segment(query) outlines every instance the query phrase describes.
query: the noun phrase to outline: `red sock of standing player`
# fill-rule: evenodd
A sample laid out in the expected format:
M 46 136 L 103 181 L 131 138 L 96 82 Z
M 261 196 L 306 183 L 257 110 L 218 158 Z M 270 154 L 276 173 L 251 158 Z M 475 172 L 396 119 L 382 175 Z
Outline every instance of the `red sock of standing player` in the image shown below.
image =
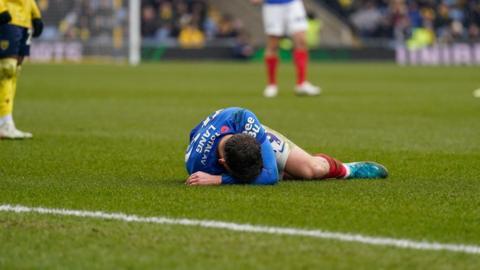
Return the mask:
M 296 68 L 297 78 L 297 85 L 299 85 L 306 81 L 306 77 L 308 61 L 308 51 L 303 49 L 295 49 L 293 53 L 294 60 Z
M 316 154 L 315 156 L 321 157 L 325 159 L 329 164 L 329 171 L 325 177 L 323 178 L 343 178 L 346 176 L 347 172 L 346 168 L 343 164 L 342 162 L 327 155 L 323 154 Z
M 267 70 L 267 74 L 268 82 L 269 85 L 276 85 L 277 83 L 276 76 L 278 64 L 279 61 L 277 56 L 268 56 L 266 57 L 265 58 L 265 62 Z

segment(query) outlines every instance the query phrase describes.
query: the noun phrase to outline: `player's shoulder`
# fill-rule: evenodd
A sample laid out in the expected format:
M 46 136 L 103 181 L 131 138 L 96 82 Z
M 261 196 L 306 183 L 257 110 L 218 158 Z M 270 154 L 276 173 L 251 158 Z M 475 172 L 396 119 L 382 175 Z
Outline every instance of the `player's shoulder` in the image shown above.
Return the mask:
M 250 110 L 245 108 L 239 107 L 231 107 L 225 110 L 230 116 L 233 121 L 239 123 L 243 122 L 250 117 L 256 118 L 256 115 Z

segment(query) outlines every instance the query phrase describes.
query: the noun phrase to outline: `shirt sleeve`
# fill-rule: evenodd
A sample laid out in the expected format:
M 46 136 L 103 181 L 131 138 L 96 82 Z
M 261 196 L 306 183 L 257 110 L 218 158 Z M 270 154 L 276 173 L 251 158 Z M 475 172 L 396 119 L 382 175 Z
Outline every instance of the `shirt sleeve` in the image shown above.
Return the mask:
M 41 18 L 41 13 L 35 0 L 30 0 L 31 2 L 31 13 L 32 19 L 37 19 Z
M 0 0 L 0 13 L 7 11 L 8 11 L 7 7 L 3 0 Z
M 258 185 L 272 185 L 277 183 L 279 179 L 278 171 L 274 152 L 268 140 L 264 140 L 264 141 L 261 145 L 262 158 L 263 162 L 263 168 L 260 174 L 251 184 Z M 242 183 L 231 176 L 227 174 L 222 174 L 222 184 L 236 184 Z

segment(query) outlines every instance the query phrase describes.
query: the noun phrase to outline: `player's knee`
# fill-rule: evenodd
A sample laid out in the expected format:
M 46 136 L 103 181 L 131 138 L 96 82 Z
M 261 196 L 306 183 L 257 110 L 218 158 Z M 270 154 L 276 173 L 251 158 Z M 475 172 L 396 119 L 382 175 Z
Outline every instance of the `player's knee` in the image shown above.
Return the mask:
M 324 178 L 324 177 L 328 172 L 328 168 L 323 165 L 324 164 L 320 164 L 316 162 L 312 165 L 313 177 L 312 179 L 320 179 Z
M 0 62 L 0 76 L 3 80 L 3 78 L 9 79 L 13 77 L 15 75 L 17 67 L 17 61 L 13 59 L 1 59 Z
M 273 56 L 277 55 L 278 51 L 278 47 L 274 45 L 266 47 L 265 54 L 267 56 Z
M 269 40 L 266 45 L 265 52 L 267 56 L 277 55 L 276 54 L 278 53 L 279 45 L 279 41 L 277 40 Z
M 307 50 L 308 48 L 306 41 L 307 40 L 300 39 L 302 40 L 297 40 L 294 45 L 295 47 L 295 49 L 302 50 Z
M 300 34 L 296 36 L 295 36 L 293 40 L 294 40 L 294 47 L 297 49 L 304 50 L 308 49 L 307 40 L 306 42 L 306 37 L 304 35 L 300 35 Z

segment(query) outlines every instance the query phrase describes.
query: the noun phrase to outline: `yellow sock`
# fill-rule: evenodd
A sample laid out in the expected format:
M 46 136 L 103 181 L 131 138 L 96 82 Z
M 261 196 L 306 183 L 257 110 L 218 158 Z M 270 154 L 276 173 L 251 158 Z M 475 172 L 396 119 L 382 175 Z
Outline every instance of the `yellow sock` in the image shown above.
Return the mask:
M 15 93 L 14 84 L 14 80 L 16 88 L 16 80 L 17 60 L 12 58 L 7 58 L 5 59 L 0 59 L 0 118 L 11 115 L 13 111 L 13 101 Z
M 12 113 L 13 111 L 14 101 L 17 89 L 17 82 L 20 75 L 22 69 L 21 65 L 17 65 L 16 68 L 14 76 L 12 78 L 12 90 L 11 99 Z

